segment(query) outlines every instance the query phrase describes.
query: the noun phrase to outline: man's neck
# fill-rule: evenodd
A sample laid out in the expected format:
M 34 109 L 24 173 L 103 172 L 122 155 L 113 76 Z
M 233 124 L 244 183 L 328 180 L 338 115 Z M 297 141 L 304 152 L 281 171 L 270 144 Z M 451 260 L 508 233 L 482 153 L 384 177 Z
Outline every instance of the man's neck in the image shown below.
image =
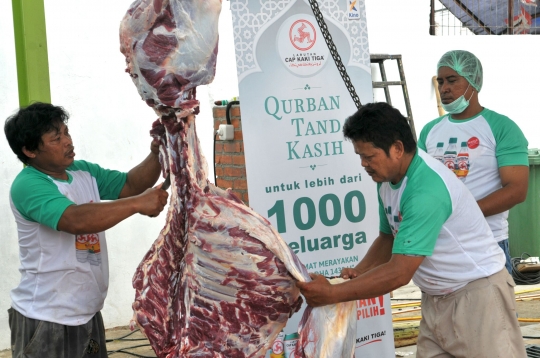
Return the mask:
M 416 153 L 416 150 L 410 153 L 404 153 L 402 159 L 400 169 L 398 174 L 396 178 L 390 182 L 394 185 L 398 183 L 403 179 L 407 172 Z
M 39 171 L 56 179 L 64 180 L 68 180 L 69 178 L 66 171 L 59 171 L 51 169 L 45 168 L 43 168 L 33 163 L 28 163 L 28 166 L 30 166 Z
M 484 108 L 478 103 L 470 103 L 466 110 L 458 114 L 451 114 L 451 118 L 457 120 L 461 120 L 471 118 L 479 114 Z

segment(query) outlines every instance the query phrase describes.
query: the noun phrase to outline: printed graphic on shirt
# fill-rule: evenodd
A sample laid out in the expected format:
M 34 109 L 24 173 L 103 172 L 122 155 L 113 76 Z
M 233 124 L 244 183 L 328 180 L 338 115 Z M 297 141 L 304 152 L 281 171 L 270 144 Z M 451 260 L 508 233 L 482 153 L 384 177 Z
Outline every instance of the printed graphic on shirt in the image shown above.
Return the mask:
M 471 137 L 466 141 L 462 141 L 458 148 L 458 138 L 452 137 L 448 139 L 448 144 L 444 150 L 445 142 L 437 142 L 437 148 L 433 155 L 434 158 L 440 161 L 448 168 L 453 171 L 459 179 L 464 180 L 469 173 L 470 167 L 469 149 L 479 148 L 480 142 L 477 137 Z
M 88 262 L 94 266 L 99 266 L 101 263 L 101 253 L 99 235 L 97 234 L 89 234 L 85 235 L 76 235 L 76 256 L 78 261 L 82 263 Z
M 480 144 L 480 140 L 477 137 L 473 136 L 468 140 L 467 144 L 470 149 L 474 149 L 478 148 Z
M 399 230 L 399 227 L 402 220 L 402 215 L 400 211 L 398 211 L 396 215 L 392 213 L 392 208 L 393 207 L 389 206 L 385 208 L 385 212 L 391 227 L 392 233 L 394 237 L 396 236 Z

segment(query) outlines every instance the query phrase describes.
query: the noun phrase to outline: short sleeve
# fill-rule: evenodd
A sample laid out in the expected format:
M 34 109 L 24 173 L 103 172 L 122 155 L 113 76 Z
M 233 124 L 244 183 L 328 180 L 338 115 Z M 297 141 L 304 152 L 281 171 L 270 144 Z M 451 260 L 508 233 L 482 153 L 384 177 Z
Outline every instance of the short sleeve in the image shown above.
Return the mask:
M 393 254 L 397 254 L 430 256 L 433 252 L 437 239 L 444 224 L 448 219 L 452 213 L 452 205 L 450 195 L 442 180 L 437 176 L 426 190 L 409 190 L 413 193 L 409 195 L 405 192 L 402 197 L 400 210 L 402 217 L 399 227 L 399 230 L 395 236 L 393 250 Z
M 379 221 L 380 219 L 379 226 L 379 231 L 384 233 L 387 234 L 392 234 L 392 231 L 386 215 L 384 205 L 380 197 L 381 196 L 378 196 L 379 206 Z
M 16 179 L 11 188 L 11 198 L 15 207 L 23 217 L 27 220 L 40 223 L 57 231 L 57 225 L 62 215 L 67 208 L 74 203 L 61 193 L 50 178 L 32 168 L 26 168 Z
M 421 149 L 426 152 L 428 152 L 427 147 L 427 138 L 429 133 L 435 125 L 436 125 L 441 122 L 446 115 L 444 115 L 428 123 L 423 127 L 419 136 L 417 146 Z
M 496 154 L 497 162 L 499 167 L 517 165 L 529 166 L 528 155 L 528 142 L 523 133 L 516 123 L 507 117 L 492 111 L 484 115 L 492 130 L 496 143 Z
M 84 161 L 84 160 L 74 161 L 72 166 L 68 169 L 75 170 L 81 170 L 89 172 L 91 176 L 95 178 L 100 196 L 101 200 L 117 200 L 121 191 L 127 180 L 127 173 L 122 172 L 115 170 L 105 169 L 96 164 Z
M 424 127 L 422 130 L 418 139 L 417 145 L 418 147 L 426 152 L 427 152 L 426 141 L 426 140 L 428 129 L 427 127 Z

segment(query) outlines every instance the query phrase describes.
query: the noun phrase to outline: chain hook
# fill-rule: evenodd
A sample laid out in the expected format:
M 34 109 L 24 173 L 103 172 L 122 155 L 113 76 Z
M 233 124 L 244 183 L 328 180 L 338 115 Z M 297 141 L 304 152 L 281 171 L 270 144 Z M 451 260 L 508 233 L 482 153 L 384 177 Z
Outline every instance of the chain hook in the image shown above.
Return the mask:
M 309 0 L 309 2 L 320 29 L 334 61 L 339 72 L 358 110 L 363 106 L 362 105 L 345 67 L 342 62 L 341 58 L 334 43 L 323 16 L 318 4 L 316 0 Z

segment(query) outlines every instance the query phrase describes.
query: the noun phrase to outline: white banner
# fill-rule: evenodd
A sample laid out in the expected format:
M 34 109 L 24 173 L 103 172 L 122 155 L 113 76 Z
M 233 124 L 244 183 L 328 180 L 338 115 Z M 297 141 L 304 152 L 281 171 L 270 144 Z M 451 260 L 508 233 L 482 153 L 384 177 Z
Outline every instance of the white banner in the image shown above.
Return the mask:
M 231 0 L 246 164 L 250 207 L 269 219 L 309 270 L 330 277 L 339 275 L 342 267 L 354 267 L 362 258 L 378 233 L 378 203 L 375 184 L 364 171 L 351 143 L 344 140 L 342 130 L 344 120 L 356 111 L 355 105 L 337 69 L 307 0 Z M 333 2 L 318 2 L 338 51 L 362 103 L 371 102 L 373 97 L 364 1 L 341 0 Z M 389 295 L 368 300 L 357 301 L 358 330 L 356 356 L 379 358 L 395 356 Z M 296 332 L 302 311 L 291 318 L 284 331 L 286 335 Z

